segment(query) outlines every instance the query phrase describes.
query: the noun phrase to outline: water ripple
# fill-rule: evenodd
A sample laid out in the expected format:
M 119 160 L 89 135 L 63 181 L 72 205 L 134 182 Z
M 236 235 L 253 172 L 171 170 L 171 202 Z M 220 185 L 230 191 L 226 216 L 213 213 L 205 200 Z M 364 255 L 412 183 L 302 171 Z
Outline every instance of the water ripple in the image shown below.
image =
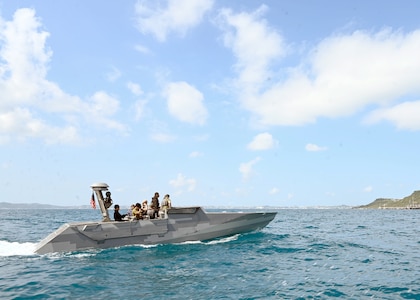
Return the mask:
M 62 223 L 62 211 L 50 221 L 44 219 L 45 211 L 32 217 L 31 226 L 10 217 L 3 219 L 0 211 L 0 252 L 9 249 L 7 254 L 0 257 L 0 299 L 99 299 L 124 298 L 147 299 L 368 299 L 420 299 L 420 243 L 417 231 L 420 214 L 406 211 L 313 210 L 281 210 L 273 223 L 261 231 L 208 242 L 148 246 L 136 245 L 103 250 L 93 250 L 40 256 L 20 251 L 30 246 Z M 90 216 L 90 211 L 83 216 L 83 211 L 68 211 L 68 216 L 75 220 Z

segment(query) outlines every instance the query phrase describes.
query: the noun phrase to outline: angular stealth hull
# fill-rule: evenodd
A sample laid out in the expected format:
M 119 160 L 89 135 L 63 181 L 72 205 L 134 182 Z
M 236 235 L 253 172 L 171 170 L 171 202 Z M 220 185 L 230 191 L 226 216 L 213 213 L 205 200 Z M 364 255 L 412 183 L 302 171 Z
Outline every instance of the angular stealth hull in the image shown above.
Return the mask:
M 200 207 L 187 207 L 185 208 L 173 208 L 167 211 L 167 218 L 147 220 L 138 220 L 119 222 L 112 221 L 67 223 L 63 225 L 40 242 L 37 246 L 35 252 L 39 254 L 44 254 L 52 252 L 65 252 L 82 250 L 92 248 L 98 248 L 102 249 L 127 245 L 140 244 L 148 245 L 157 244 L 178 243 L 188 241 L 201 241 L 252 231 L 263 228 L 275 218 L 277 212 L 259 213 L 207 213 Z

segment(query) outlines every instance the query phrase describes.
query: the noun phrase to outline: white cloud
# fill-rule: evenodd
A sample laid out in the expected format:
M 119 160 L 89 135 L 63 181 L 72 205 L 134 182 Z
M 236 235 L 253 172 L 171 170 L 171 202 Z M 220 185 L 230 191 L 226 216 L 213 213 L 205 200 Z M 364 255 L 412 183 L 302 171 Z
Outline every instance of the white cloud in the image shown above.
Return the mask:
M 276 187 L 272 188 L 269 192 L 270 195 L 274 195 L 279 193 L 281 191 L 277 188 Z
M 136 121 L 140 120 L 143 116 L 145 111 L 145 108 L 148 102 L 147 100 L 140 100 L 136 101 L 134 106 L 135 114 L 135 119 Z
M 150 52 L 150 50 L 146 47 L 142 45 L 137 45 L 133 48 L 135 48 L 135 50 L 141 53 L 145 54 L 149 54 Z
M 255 92 L 259 85 L 264 84 L 271 75 L 268 67 L 271 62 L 280 58 L 285 54 L 285 49 L 282 37 L 274 30 L 267 25 L 265 20 L 260 19 L 261 15 L 267 10 L 267 6 L 263 5 L 253 14 L 243 13 L 234 14 L 230 9 L 221 10 L 220 14 L 221 26 L 225 29 L 224 41 L 226 46 L 232 50 L 237 60 L 236 68 L 239 73 L 238 81 L 241 89 L 249 93 Z
M 270 149 L 276 146 L 278 143 L 277 141 L 273 139 L 272 135 L 268 133 L 261 133 L 254 137 L 254 138 L 247 146 L 248 149 L 253 150 L 265 150 Z
M 10 169 L 14 166 L 13 165 L 10 161 L 5 161 L 0 164 L 0 168 L 5 170 Z
M 106 92 L 102 91 L 98 91 L 90 98 L 91 102 L 90 109 L 89 113 L 92 114 L 93 113 L 95 117 L 102 116 L 112 115 L 119 110 L 119 101 L 106 93 Z
M 41 25 L 39 21 L 35 16 L 35 12 L 30 9 L 20 9 L 15 12 L 12 21 L 6 22 L 0 19 L 0 61 L 2 62 L 0 72 L 0 85 L 2 97 L 1 105 L 4 107 L 10 104 L 14 105 L 19 104 L 32 104 L 34 100 L 33 95 L 39 93 L 39 85 L 47 73 L 47 64 L 50 60 L 52 54 L 51 50 L 45 48 L 45 42 L 49 35 L 49 33 L 38 29 Z
M 239 169 L 240 173 L 241 173 L 244 180 L 248 180 L 253 175 L 254 171 L 253 172 L 253 167 L 256 163 L 260 161 L 260 159 L 262 158 L 258 157 L 246 163 L 241 163 Z
M 203 156 L 203 153 L 202 152 L 194 151 L 190 153 L 189 157 L 194 158 Z
M 320 117 L 333 118 L 350 115 L 377 104 L 386 108 L 375 113 L 369 118 L 376 121 L 384 119 L 394 123 L 401 128 L 420 129 L 418 123 L 410 116 L 408 120 L 403 120 L 401 116 L 405 107 L 387 107 L 407 96 L 418 97 L 420 92 L 420 77 L 418 73 L 420 66 L 420 29 L 406 33 L 387 29 L 376 32 L 356 31 L 350 34 L 337 34 L 323 40 L 311 50 L 308 56 L 302 58 L 301 62 L 294 68 L 276 70 L 272 66 L 274 61 L 286 53 L 287 46 L 283 42 L 282 37 L 274 30 L 266 25 L 266 21 L 261 16 L 266 7 L 262 7 L 254 13 L 233 13 L 229 10 L 224 10 L 220 15 L 228 26 L 225 30 L 225 45 L 230 48 L 237 58 L 237 81 L 240 101 L 245 108 L 254 114 L 259 123 L 263 125 L 302 125 L 315 122 Z M 420 114 L 420 106 L 411 103 L 411 107 Z M 283 79 L 267 81 L 267 77 Z
M 131 92 L 133 94 L 137 96 L 139 96 L 143 94 L 143 91 L 140 85 L 130 81 L 128 82 L 127 83 L 127 87 Z
M 111 68 L 113 69 L 106 74 L 106 79 L 110 82 L 114 82 L 118 80 L 121 76 L 122 75 L 120 70 L 114 67 Z
M 137 29 L 144 34 L 151 33 L 158 41 L 165 41 L 167 36 L 171 32 L 179 33 L 182 37 L 191 28 L 198 25 L 201 21 L 205 13 L 211 9 L 213 5 L 214 0 L 168 0 L 164 1 L 156 0 L 139 0 L 135 6 L 135 10 L 137 17 Z
M 162 143 L 168 143 L 173 141 L 177 138 L 174 136 L 169 134 L 161 133 L 156 133 L 151 135 L 152 140 Z
M 390 107 L 382 108 L 375 110 L 368 115 L 365 120 L 368 123 L 374 123 L 382 121 L 382 120 L 392 122 L 398 129 L 413 130 L 420 130 L 420 101 L 416 100 L 418 101 L 406 102 Z
M 187 178 L 183 175 L 180 173 L 179 173 L 176 178 L 169 181 L 169 184 L 175 188 L 181 189 L 185 187 L 186 187 L 189 192 L 194 191 L 196 186 L 196 180 L 192 178 Z
M 120 123 L 109 118 L 109 117 L 115 114 L 119 109 L 119 101 L 105 92 L 103 91 L 98 91 L 89 99 L 90 101 L 89 106 L 86 110 L 87 113 L 86 118 L 87 119 L 91 118 L 94 124 L 100 125 L 110 129 L 115 129 L 122 132 L 127 132 L 127 128 Z
M 59 143 L 76 143 L 80 141 L 75 127 L 69 126 L 62 128 L 49 126 L 43 121 L 33 117 L 29 110 L 20 108 L 17 108 L 12 111 L 9 111 L 0 115 L 0 134 L 3 134 L 8 137 L 7 141 L 10 141 L 12 137 L 12 133 L 18 133 L 16 139 L 23 141 L 29 138 L 39 138 L 50 144 Z
M 142 118 L 145 113 L 145 109 L 148 102 L 146 99 L 139 99 L 135 102 L 134 106 L 135 120 L 138 121 Z M 144 93 L 140 85 L 136 83 L 129 81 L 127 84 L 127 88 L 129 89 L 132 94 L 139 97 L 143 95 Z
M 95 93 L 90 100 L 84 101 L 78 97 L 69 95 L 62 91 L 58 85 L 46 79 L 48 67 L 53 52 L 47 48 L 46 43 L 49 33 L 40 29 L 42 25 L 36 16 L 33 9 L 24 8 L 16 10 L 12 21 L 5 21 L 0 18 L 0 90 L 1 97 L 0 108 L 0 133 L 2 141 L 23 140 L 30 138 L 41 139 L 48 143 L 75 143 L 81 141 L 80 133 L 81 121 L 93 124 L 104 125 L 110 129 L 126 132 L 126 127 L 117 122 L 111 120 L 111 116 L 115 113 L 118 107 L 118 100 L 108 98 L 103 92 Z M 52 119 L 56 125 L 52 125 Z
M 325 147 L 319 146 L 315 144 L 310 143 L 305 146 L 306 151 L 314 152 L 323 151 L 327 150 L 327 147 Z
M 201 134 L 203 135 L 194 136 L 194 140 L 201 142 L 209 140 L 210 136 L 207 134 Z
M 363 191 L 369 193 L 373 191 L 373 187 L 372 186 L 368 186 L 364 188 Z
M 168 128 L 168 124 L 155 119 L 151 123 L 150 129 L 151 133 L 150 138 L 155 141 L 161 143 L 169 143 L 177 139 L 178 138 L 174 135 L 169 133 L 171 132 L 170 128 Z
M 173 82 L 168 85 L 165 91 L 165 95 L 167 98 L 167 103 L 168 109 L 170 114 L 176 118 L 181 121 L 190 123 L 195 124 L 203 125 L 206 121 L 208 113 L 203 103 L 203 97 L 202 93 L 192 86 L 185 82 Z

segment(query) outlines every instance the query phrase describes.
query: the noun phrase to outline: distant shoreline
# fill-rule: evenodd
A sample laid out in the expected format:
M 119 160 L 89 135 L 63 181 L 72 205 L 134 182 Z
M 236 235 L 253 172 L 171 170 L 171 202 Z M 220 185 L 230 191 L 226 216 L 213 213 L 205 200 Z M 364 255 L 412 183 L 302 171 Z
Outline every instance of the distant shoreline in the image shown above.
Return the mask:
M 383 198 L 379 198 L 369 204 L 356 207 L 354 208 L 363 209 L 406 209 L 410 210 L 413 209 L 420 209 L 420 191 L 414 191 L 412 194 L 401 199 Z
M 0 209 L 29 209 L 27 208 L 34 209 L 93 209 L 88 205 L 83 205 L 65 206 L 51 205 L 47 204 L 33 203 L 18 203 L 0 202 Z

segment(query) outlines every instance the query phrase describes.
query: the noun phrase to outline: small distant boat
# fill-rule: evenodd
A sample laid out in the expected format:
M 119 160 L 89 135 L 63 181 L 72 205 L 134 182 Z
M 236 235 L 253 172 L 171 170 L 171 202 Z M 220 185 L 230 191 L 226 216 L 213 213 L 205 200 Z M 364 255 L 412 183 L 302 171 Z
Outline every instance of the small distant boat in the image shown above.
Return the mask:
M 95 193 L 103 217 L 102 221 L 66 223 L 38 243 L 35 249 L 35 253 L 42 254 L 57 252 L 68 252 L 96 248 L 103 249 L 128 245 L 142 244 L 146 245 L 176 243 L 191 241 L 203 241 L 253 231 L 264 228 L 275 218 L 277 212 L 207 212 L 201 207 L 173 207 L 160 217 L 155 219 L 148 219 L 121 221 L 112 221 L 109 217 L 108 209 L 113 203 L 106 183 L 96 183 L 90 186 Z M 106 198 L 102 193 L 106 192 Z
M 407 208 L 410 209 L 420 209 L 420 205 L 411 205 Z

